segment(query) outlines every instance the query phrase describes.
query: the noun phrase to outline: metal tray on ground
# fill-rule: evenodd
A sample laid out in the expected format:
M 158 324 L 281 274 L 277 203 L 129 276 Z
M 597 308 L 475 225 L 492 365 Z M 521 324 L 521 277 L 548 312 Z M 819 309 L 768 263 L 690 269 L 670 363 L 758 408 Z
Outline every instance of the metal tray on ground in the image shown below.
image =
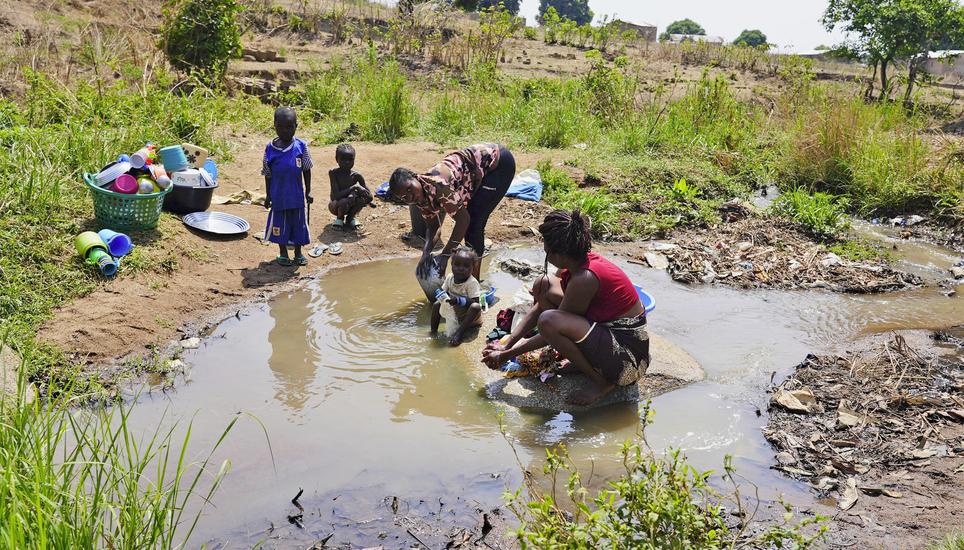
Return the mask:
M 182 222 L 189 226 L 198 230 L 215 234 L 226 235 L 240 234 L 247 232 L 250 228 L 249 222 L 237 216 L 221 212 L 196 212 L 182 216 Z

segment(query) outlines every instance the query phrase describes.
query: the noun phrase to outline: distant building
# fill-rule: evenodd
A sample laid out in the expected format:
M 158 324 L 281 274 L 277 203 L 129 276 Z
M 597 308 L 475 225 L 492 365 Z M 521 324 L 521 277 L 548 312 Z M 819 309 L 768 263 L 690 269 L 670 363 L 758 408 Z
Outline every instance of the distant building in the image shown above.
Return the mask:
M 928 60 L 925 66 L 925 70 L 930 74 L 942 76 L 951 76 L 964 77 L 964 50 L 943 50 L 939 51 L 928 52 Z
M 657 39 L 657 26 L 646 23 L 633 23 L 617 19 L 611 23 L 621 32 L 630 31 L 635 31 L 639 37 L 647 42 L 655 42 Z
M 668 38 L 668 42 L 674 44 L 680 44 L 686 42 L 703 42 L 721 45 L 725 43 L 724 37 L 707 35 L 683 34 L 670 34 Z

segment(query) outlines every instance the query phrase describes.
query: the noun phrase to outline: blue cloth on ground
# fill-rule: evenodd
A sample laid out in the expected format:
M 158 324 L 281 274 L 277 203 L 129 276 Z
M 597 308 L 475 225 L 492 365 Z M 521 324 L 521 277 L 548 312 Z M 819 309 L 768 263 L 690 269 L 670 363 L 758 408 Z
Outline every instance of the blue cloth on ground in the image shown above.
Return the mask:
M 527 201 L 537 202 L 541 200 L 543 186 L 540 175 L 537 170 L 530 169 L 522 172 L 517 175 L 508 189 L 505 196 Z
M 389 182 L 385 182 L 376 189 L 375 196 L 385 198 L 389 195 Z

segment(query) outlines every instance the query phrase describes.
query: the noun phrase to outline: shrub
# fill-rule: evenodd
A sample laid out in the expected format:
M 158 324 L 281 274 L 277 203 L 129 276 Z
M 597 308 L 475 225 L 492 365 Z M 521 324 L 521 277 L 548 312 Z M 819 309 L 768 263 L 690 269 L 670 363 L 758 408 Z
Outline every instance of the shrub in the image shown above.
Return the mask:
M 521 522 L 516 535 L 523 549 L 542 548 L 583 550 L 598 548 L 627 549 L 675 549 L 696 548 L 710 550 L 738 547 L 807 549 L 825 533 L 826 526 L 820 526 L 814 535 L 803 535 L 803 529 L 827 520 L 821 517 L 796 522 L 788 506 L 782 524 L 771 526 L 745 538 L 743 531 L 730 531 L 721 495 L 709 486 L 708 480 L 712 472 L 701 472 L 689 465 L 679 450 L 670 451 L 664 458 L 654 456 L 635 443 L 626 442 L 621 450 L 625 472 L 592 497 L 564 447 L 547 451 L 547 461 L 543 471 L 549 476 L 552 486 L 551 494 L 542 495 L 529 484 L 529 499 L 522 499 L 522 490 L 506 495 L 508 506 Z M 564 504 L 566 512 L 555 499 L 557 478 L 565 475 L 566 493 L 572 502 Z M 726 477 L 732 480 L 733 471 L 728 456 L 725 463 Z M 736 501 L 740 498 L 738 488 L 734 487 Z
M 360 76 L 367 84 L 358 105 L 358 116 L 363 139 L 385 143 L 393 143 L 405 135 L 408 129 L 415 120 L 417 111 L 407 86 L 407 80 L 395 61 L 381 64 L 371 59 L 367 64 L 360 67 Z
M 525 39 L 532 40 L 537 40 L 537 29 L 533 27 L 525 27 L 523 31 L 523 35 Z
M 317 121 L 325 117 L 337 116 L 342 114 L 345 106 L 346 98 L 340 79 L 334 74 L 326 74 L 320 77 L 308 80 L 304 86 L 304 105 Z
M 818 192 L 811 195 L 803 189 L 796 189 L 785 193 L 776 200 L 771 207 L 774 213 L 788 218 L 801 225 L 816 238 L 824 240 L 831 240 L 838 237 L 850 227 L 846 212 L 849 202 L 844 198 Z
M 241 56 L 241 29 L 236 17 L 241 11 L 241 7 L 236 0 L 183 0 L 165 11 L 167 20 L 161 31 L 163 49 L 172 65 L 177 68 L 191 73 L 207 84 L 213 86 L 220 82 L 226 70 L 229 59 Z

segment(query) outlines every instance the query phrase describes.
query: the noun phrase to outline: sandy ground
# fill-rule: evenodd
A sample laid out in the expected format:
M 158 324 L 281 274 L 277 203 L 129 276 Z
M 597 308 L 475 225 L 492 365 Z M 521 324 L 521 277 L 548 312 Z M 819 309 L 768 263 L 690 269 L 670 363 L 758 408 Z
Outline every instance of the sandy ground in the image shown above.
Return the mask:
M 144 273 L 122 276 L 103 284 L 98 290 L 59 309 L 40 331 L 41 338 L 64 349 L 74 359 L 89 363 L 101 363 L 134 353 L 143 353 L 179 337 L 180 328 L 227 305 L 250 300 L 336 267 L 383 257 L 417 255 L 419 251 L 398 238 L 409 226 L 408 208 L 377 200 L 378 208 L 365 210 L 359 217 L 364 227 L 356 234 L 333 229 L 327 208 L 329 164 L 334 166 L 334 145 L 311 148 L 317 166 L 313 174 L 313 194 L 316 199 L 309 222 L 314 241 L 344 243 L 344 251 L 339 257 L 325 254 L 301 268 L 279 266 L 272 262 L 278 253 L 276 245 L 263 245 L 252 236 L 264 229 L 268 210 L 256 205 L 213 205 L 209 211 L 222 211 L 243 217 L 252 225 L 248 234 L 232 238 L 217 237 L 192 230 L 177 222 L 161 224 L 167 231 L 150 246 L 188 251 L 177 258 L 178 267 L 172 274 Z M 388 145 L 358 143 L 356 169 L 364 175 L 372 188 L 386 180 L 394 168 L 403 165 L 419 171 L 430 167 L 448 151 L 430 143 L 407 143 Z M 220 196 L 241 190 L 263 191 L 263 179 L 259 174 L 263 148 L 268 136 L 240 138 L 235 161 L 221 167 Z M 547 209 L 545 205 L 505 198 L 490 218 L 486 234 L 495 244 L 532 237 L 526 226 L 538 224 Z M 534 166 L 541 157 L 524 153 L 515 155 L 519 171 Z

